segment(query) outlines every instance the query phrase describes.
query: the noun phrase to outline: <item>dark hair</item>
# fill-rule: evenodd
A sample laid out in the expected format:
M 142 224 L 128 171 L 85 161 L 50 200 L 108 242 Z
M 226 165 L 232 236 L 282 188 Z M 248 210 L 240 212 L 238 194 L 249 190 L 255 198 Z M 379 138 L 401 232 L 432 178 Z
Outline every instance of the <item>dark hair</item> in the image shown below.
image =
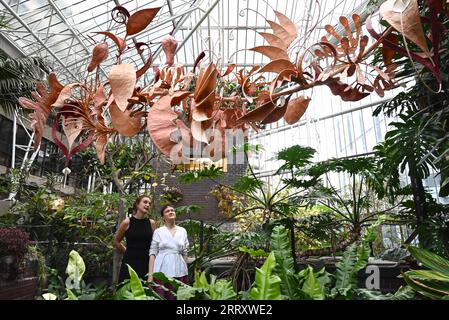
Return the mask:
M 134 212 L 137 212 L 137 206 L 139 205 L 143 198 L 148 198 L 150 201 L 151 204 L 151 198 L 148 196 L 143 194 L 143 195 L 138 196 L 135 201 L 133 205 L 133 208 Z
M 175 208 L 171 205 L 165 205 L 161 208 L 160 215 L 161 213 L 161 217 L 163 217 L 165 209 L 169 207 Z

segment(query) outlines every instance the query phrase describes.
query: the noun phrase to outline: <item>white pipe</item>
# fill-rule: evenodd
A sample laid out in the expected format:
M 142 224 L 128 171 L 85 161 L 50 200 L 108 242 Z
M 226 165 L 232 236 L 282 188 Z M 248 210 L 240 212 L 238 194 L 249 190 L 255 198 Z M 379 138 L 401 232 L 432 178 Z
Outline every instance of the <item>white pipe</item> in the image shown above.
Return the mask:
M 11 166 L 12 169 L 16 168 L 15 167 L 15 160 L 16 150 L 15 152 L 16 147 L 16 143 L 17 127 L 17 117 L 16 115 L 17 111 L 14 112 L 13 125 L 13 132 L 12 147 Z

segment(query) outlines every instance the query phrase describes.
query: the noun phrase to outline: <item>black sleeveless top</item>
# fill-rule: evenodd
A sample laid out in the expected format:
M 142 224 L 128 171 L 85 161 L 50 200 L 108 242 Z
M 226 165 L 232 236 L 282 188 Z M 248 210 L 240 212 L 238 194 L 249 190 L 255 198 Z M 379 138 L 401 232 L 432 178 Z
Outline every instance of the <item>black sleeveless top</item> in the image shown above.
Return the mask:
M 120 273 L 119 282 L 129 278 L 129 273 L 126 264 L 129 264 L 136 272 L 140 278 L 144 279 L 148 272 L 149 262 L 149 254 L 153 233 L 150 220 L 148 219 L 138 219 L 131 215 L 128 229 L 125 233 L 126 245 L 126 250 L 122 262 Z

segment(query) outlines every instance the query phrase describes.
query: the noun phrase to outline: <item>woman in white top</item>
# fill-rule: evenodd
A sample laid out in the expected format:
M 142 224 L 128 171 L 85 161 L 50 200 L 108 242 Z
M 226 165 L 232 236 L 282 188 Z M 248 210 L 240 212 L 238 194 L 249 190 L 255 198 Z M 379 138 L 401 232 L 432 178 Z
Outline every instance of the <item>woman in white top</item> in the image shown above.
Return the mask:
M 186 230 L 182 227 L 175 225 L 176 214 L 173 207 L 168 205 L 161 208 L 161 215 L 164 220 L 164 226 L 157 228 L 154 232 L 150 248 L 149 271 L 148 281 L 152 283 L 153 279 L 152 273 L 156 272 L 162 272 L 165 276 L 177 279 L 188 284 L 187 252 L 189 244 Z M 174 300 L 173 296 L 165 291 L 156 289 L 157 292 L 168 300 Z M 164 285 L 171 290 L 175 289 L 168 284 Z

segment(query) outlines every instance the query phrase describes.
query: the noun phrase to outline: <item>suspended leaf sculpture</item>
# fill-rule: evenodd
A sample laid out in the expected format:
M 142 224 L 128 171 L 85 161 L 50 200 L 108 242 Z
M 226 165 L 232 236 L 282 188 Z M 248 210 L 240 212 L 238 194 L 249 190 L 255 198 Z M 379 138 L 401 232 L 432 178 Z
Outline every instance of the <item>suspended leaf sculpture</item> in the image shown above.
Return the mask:
M 149 44 L 130 39 L 151 25 L 161 8 L 142 9 L 132 13 L 120 5 L 112 10 L 112 20 L 125 28 L 123 38 L 110 31 L 94 32 L 97 37 L 104 36 L 94 47 L 87 70 L 93 78 L 65 85 L 58 82 L 55 74 L 48 75 L 49 92 L 41 82 L 36 85 L 37 93 L 32 94 L 35 101 L 23 98 L 18 101 L 25 108 L 32 109 L 32 127 L 35 133 L 35 146 L 39 145 L 50 112 L 55 111 L 52 133 L 55 143 L 62 149 L 67 163 L 75 153 L 94 142 L 99 161 L 104 164 L 107 142 L 118 135 L 133 137 L 146 129 L 157 148 L 175 163 L 191 160 L 191 149 L 205 144 L 204 152 L 214 161 L 226 156 L 226 135 L 250 129 L 259 130 L 260 125 L 276 122 L 283 118 L 287 124 L 294 124 L 304 115 L 313 98 L 300 92 L 319 86 L 327 86 L 333 94 L 345 101 L 358 101 L 375 92 L 380 96 L 397 86 L 396 79 L 397 66 L 392 62 L 396 54 L 408 57 L 431 71 L 438 81 L 442 81 L 439 69 L 440 39 L 446 32 L 438 18 L 447 13 L 439 0 L 428 0 L 428 17 L 420 16 L 416 0 L 387 0 L 380 6 L 380 14 L 388 26 L 382 31 L 375 31 L 369 16 L 365 24 L 372 39 L 363 33 L 361 16 L 354 14 L 350 18 L 340 17 L 339 26 L 325 25 L 326 35 L 296 54 L 295 46 L 301 45 L 298 41 L 298 28 L 292 20 L 281 12 L 273 11 L 277 21 L 265 20 L 273 32 L 258 32 L 265 42 L 249 49 L 270 59 L 267 63 L 237 70 L 235 64 L 221 65 L 219 61 L 202 62 L 207 56 L 202 51 L 196 59 L 191 71 L 187 72 L 183 63 L 174 63 L 178 43 L 171 33 L 161 40 L 161 48 L 166 56 L 166 66 L 153 67 L 154 77 L 143 88 L 139 84 L 140 79 L 148 80 L 147 73 L 152 67 L 153 57 Z M 107 41 L 112 41 L 117 48 L 116 60 L 106 79 L 102 79 L 99 70 L 108 58 L 110 48 Z M 136 50 L 144 59 L 143 66 L 137 66 L 127 55 L 128 50 Z M 383 59 L 374 65 L 370 57 L 380 47 Z M 63 142 L 56 130 L 61 124 L 68 143 Z M 420 48 L 416 53 L 409 47 Z

